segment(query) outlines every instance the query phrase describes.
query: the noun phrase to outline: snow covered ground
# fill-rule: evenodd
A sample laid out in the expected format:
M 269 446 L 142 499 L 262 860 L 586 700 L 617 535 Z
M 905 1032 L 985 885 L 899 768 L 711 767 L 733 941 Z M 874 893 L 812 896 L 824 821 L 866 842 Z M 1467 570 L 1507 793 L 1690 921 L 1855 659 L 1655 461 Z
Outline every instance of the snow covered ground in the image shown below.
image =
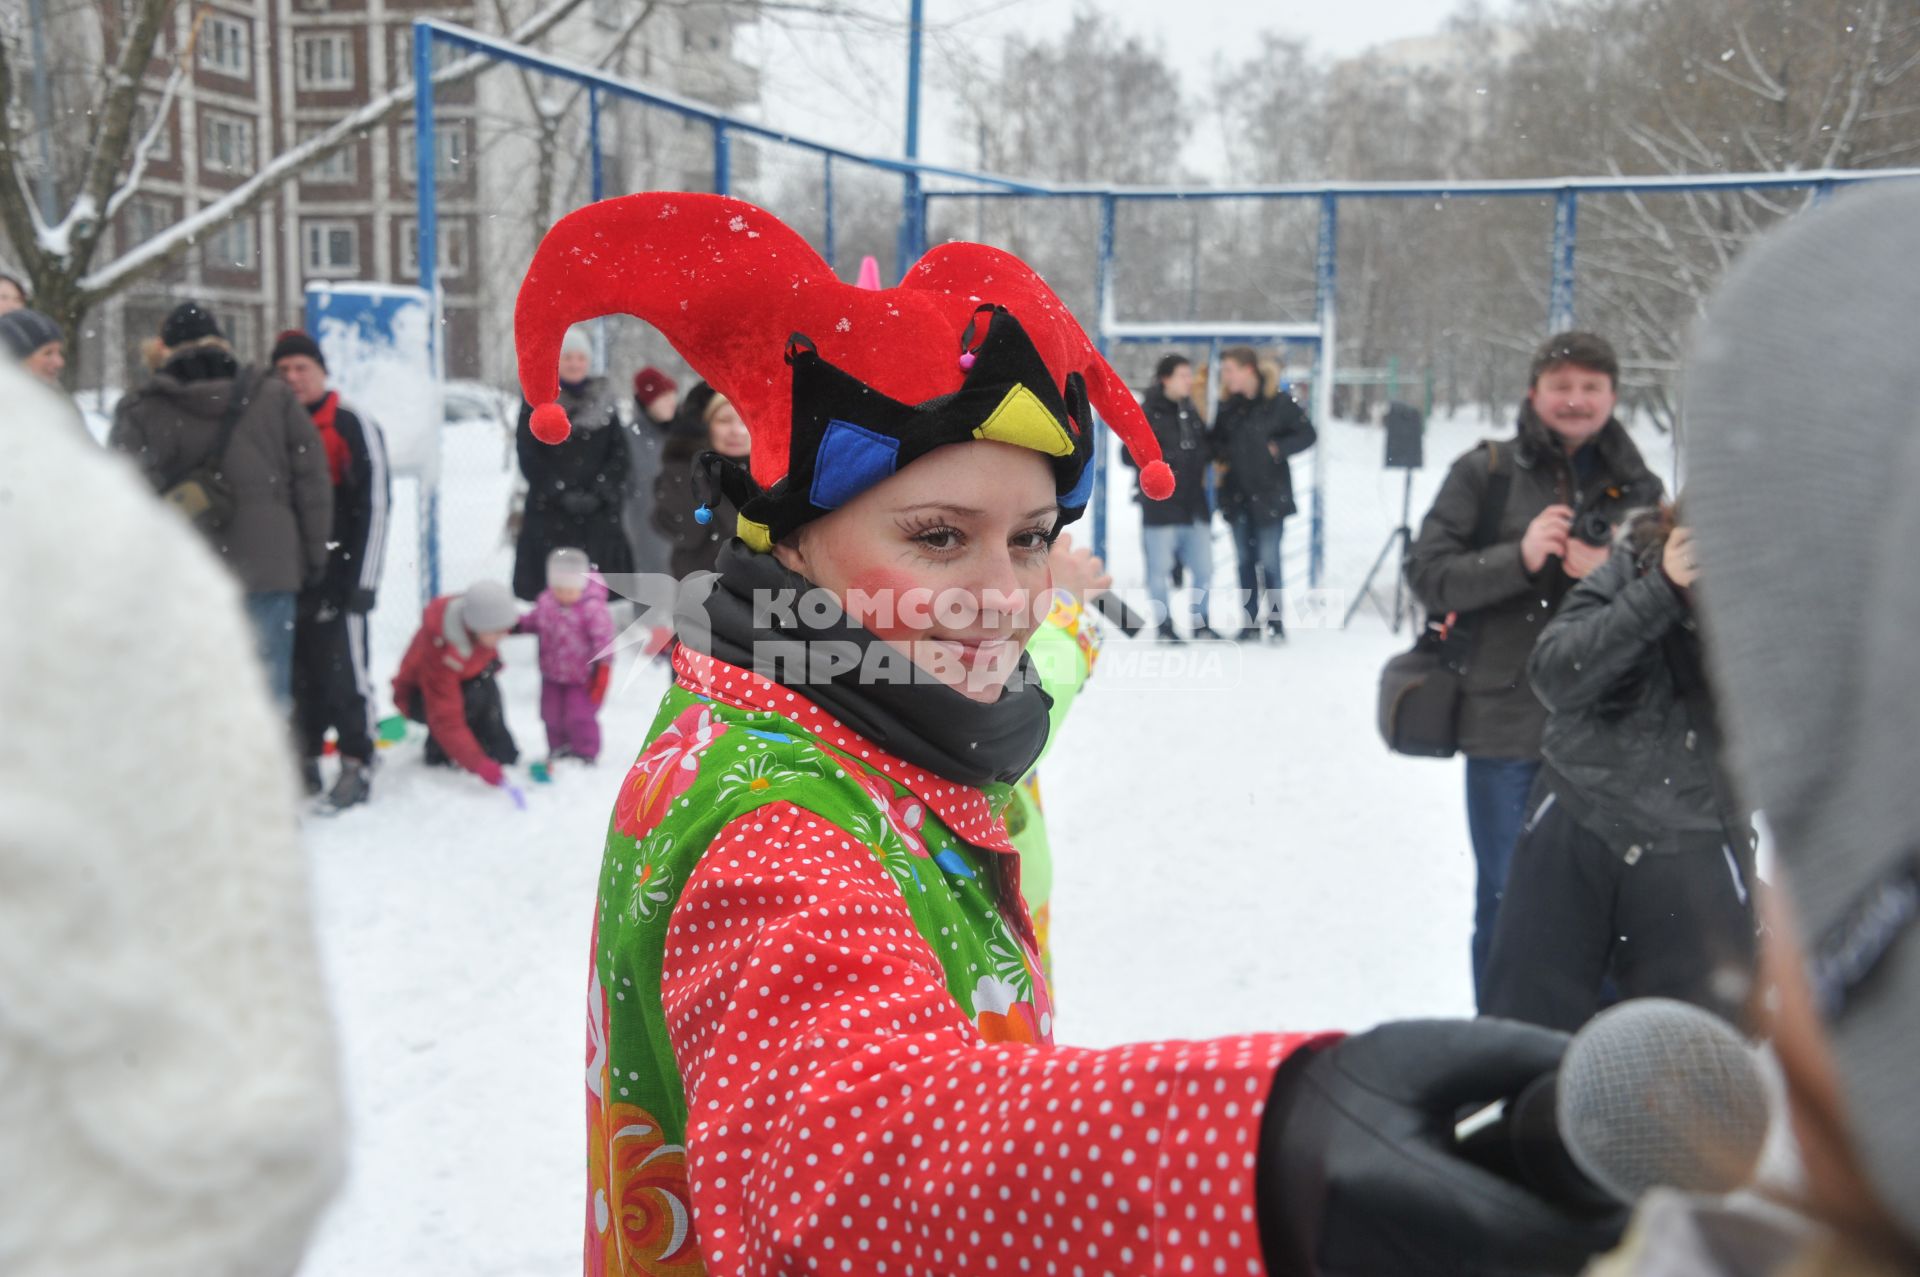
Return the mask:
M 1467 957 L 1473 874 L 1463 812 L 1461 765 L 1394 758 L 1378 742 L 1371 717 L 1378 666 L 1405 643 L 1368 610 L 1343 633 L 1337 596 L 1323 629 L 1300 628 L 1286 648 L 1228 649 L 1197 678 L 1149 671 L 1150 646 L 1118 639 L 1043 771 L 1056 863 L 1053 934 L 1059 1038 L 1086 1045 L 1268 1028 L 1359 1028 L 1388 1017 L 1471 1012 Z M 602 837 L 625 764 L 637 751 L 664 681 L 657 669 L 624 667 L 603 718 L 608 756 L 598 769 L 570 768 L 533 793 L 525 815 L 469 777 L 423 768 L 418 737 L 387 751 L 372 806 L 308 825 L 321 934 L 338 1014 L 354 1124 L 351 1177 L 302 1270 L 306 1277 L 455 1272 L 467 1277 L 553 1277 L 578 1271 L 582 1219 L 584 1003 L 588 927 Z M 1319 461 L 1328 468 L 1327 587 L 1354 590 L 1400 514 L 1401 476 L 1382 470 L 1378 428 L 1333 422 L 1323 430 Z M 444 497 L 474 529 L 466 546 L 450 548 L 446 586 L 511 566 L 498 534 L 513 460 L 496 433 L 451 429 Z M 543 754 L 532 640 L 511 639 L 504 682 L 511 722 L 529 755 Z M 1434 423 L 1413 492 L 1416 525 L 1450 458 L 1493 430 L 1471 420 Z M 395 532 L 388 594 L 376 627 L 376 666 L 389 671 L 406 636 L 399 584 L 413 580 L 412 540 Z M 1111 501 L 1113 561 L 1122 586 L 1140 583 L 1137 518 L 1125 479 Z M 1667 438 L 1641 427 L 1634 434 L 1658 473 L 1673 475 Z M 1223 538 L 1215 579 L 1232 584 L 1231 556 Z M 1306 519 L 1289 524 L 1289 548 L 1305 548 Z

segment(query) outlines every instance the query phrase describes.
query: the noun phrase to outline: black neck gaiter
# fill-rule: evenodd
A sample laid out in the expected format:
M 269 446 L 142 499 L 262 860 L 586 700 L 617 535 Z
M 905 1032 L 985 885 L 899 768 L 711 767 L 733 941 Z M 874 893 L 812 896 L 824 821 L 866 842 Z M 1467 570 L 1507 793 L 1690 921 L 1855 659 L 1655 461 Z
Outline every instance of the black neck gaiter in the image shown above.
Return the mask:
M 1024 655 L 996 702 L 977 702 L 926 674 L 836 606 L 826 618 L 805 607 L 763 607 L 756 617 L 755 598 L 793 600 L 817 587 L 781 565 L 773 555 L 754 552 L 734 538 L 719 552 L 717 578 L 689 578 L 676 603 L 675 630 L 689 648 L 757 673 L 800 694 L 885 751 L 949 781 L 977 788 L 989 782 L 1014 783 L 1026 776 L 1047 742 L 1051 700 L 1042 688 L 1030 657 Z

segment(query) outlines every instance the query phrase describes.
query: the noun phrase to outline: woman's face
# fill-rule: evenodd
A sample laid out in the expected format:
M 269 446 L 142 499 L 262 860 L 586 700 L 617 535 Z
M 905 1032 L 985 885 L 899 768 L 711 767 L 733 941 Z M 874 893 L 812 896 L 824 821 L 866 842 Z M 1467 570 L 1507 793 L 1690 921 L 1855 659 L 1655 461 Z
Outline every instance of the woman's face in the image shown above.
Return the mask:
M 25 304 L 25 298 L 18 286 L 10 279 L 0 278 L 0 315 L 23 308 Z
M 751 436 L 746 426 L 732 404 L 728 402 L 721 405 L 714 413 L 709 423 L 710 445 L 713 451 L 730 458 L 743 458 L 749 455 L 751 447 Z
M 591 373 L 591 357 L 589 353 L 576 349 L 563 349 L 558 361 L 558 376 L 564 382 L 577 383 L 585 380 Z
M 1044 615 L 1044 595 L 1050 587 L 1049 539 L 1059 515 L 1051 466 L 1038 453 L 1008 444 L 980 441 L 941 447 L 803 529 L 773 551 L 783 564 L 835 595 L 849 614 L 938 680 L 981 702 L 995 701 Z

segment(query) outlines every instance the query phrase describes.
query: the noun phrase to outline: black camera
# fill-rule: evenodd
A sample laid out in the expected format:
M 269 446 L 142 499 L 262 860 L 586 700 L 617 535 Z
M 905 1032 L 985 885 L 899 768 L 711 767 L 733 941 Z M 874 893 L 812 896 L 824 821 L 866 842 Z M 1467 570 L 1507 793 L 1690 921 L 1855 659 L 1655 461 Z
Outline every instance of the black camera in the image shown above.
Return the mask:
M 1592 547 L 1605 548 L 1611 544 L 1614 529 L 1613 525 L 1604 513 L 1596 510 L 1575 511 L 1570 532 L 1570 536 Z

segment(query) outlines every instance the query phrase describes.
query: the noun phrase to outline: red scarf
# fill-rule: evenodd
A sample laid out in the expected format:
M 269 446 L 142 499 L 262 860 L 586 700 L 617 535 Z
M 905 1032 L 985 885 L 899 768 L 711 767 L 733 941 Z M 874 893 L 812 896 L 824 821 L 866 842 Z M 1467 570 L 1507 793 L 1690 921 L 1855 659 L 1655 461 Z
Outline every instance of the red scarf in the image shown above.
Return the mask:
M 317 405 L 311 406 L 309 410 L 326 452 L 333 484 L 338 487 L 345 478 L 350 459 L 349 447 L 334 425 L 339 400 L 337 392 L 329 391 Z

